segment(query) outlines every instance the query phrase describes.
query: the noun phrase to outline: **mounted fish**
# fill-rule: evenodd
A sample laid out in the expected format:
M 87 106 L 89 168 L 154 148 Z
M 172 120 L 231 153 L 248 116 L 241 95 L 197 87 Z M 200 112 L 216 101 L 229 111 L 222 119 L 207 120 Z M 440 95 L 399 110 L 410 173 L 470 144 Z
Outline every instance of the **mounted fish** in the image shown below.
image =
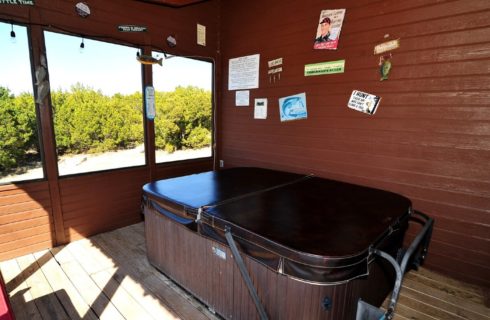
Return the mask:
M 380 56 L 379 65 L 380 69 L 380 74 L 381 76 L 380 81 L 382 81 L 388 79 L 388 76 L 391 69 L 391 61 L 392 55 L 391 53 L 388 55 L 384 55 Z
M 380 75 L 380 81 L 387 80 L 392 67 L 392 59 L 393 55 L 392 55 L 391 51 L 400 48 L 400 39 L 396 39 L 394 40 L 390 40 L 379 44 L 374 47 L 374 55 L 383 54 L 379 58 L 379 63 L 378 63 Z M 384 39 L 390 38 L 390 34 L 385 34 Z
M 159 59 L 153 57 L 150 55 L 141 55 L 138 51 L 136 59 L 142 64 L 151 65 L 156 64 L 160 64 L 158 65 L 162 66 L 164 57 Z

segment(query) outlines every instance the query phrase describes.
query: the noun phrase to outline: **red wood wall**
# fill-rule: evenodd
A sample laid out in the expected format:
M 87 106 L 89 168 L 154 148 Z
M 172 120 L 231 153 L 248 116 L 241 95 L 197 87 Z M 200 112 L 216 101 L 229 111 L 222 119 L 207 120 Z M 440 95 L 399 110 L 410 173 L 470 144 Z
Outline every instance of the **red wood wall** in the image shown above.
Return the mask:
M 0 261 L 27 253 L 36 251 L 53 246 L 54 241 L 52 236 L 54 231 L 49 191 L 47 182 L 38 182 L 26 185 L 22 188 L 12 185 L 0 186 Z
M 0 260 L 11 258 L 140 221 L 140 198 L 142 185 L 150 180 L 193 173 L 212 169 L 212 159 L 191 160 L 178 163 L 156 165 L 152 156 L 147 155 L 149 166 L 58 178 L 57 172 L 55 149 L 52 137 L 51 108 L 48 98 L 39 105 L 41 119 L 42 137 L 47 176 L 45 181 L 22 183 L 0 186 Z M 44 50 L 43 30 L 71 32 L 76 35 L 116 42 L 143 48 L 148 51 L 152 48 L 180 55 L 196 55 L 216 59 L 218 30 L 218 1 L 210 1 L 177 9 L 135 1 L 123 0 L 87 2 L 91 10 L 91 15 L 85 19 L 77 16 L 74 7 L 77 1 L 59 0 L 35 0 L 35 6 L 16 6 L 0 4 L 0 21 L 25 24 L 30 27 L 32 36 L 33 60 L 36 66 L 39 62 L 39 56 Z M 121 24 L 131 24 L 148 26 L 148 32 L 135 34 L 119 33 L 116 27 Z M 207 47 L 196 45 L 196 22 L 207 27 Z M 166 36 L 173 34 L 177 39 L 177 46 L 171 50 L 165 43 Z M 147 143 L 151 151 L 154 147 L 151 122 L 146 122 L 149 131 Z M 145 84 L 151 84 L 151 67 L 146 67 Z
M 222 80 L 220 106 L 221 128 L 219 139 L 220 155 L 226 166 L 261 166 L 317 175 L 385 189 L 400 193 L 412 199 L 415 208 L 435 217 L 435 230 L 426 266 L 461 279 L 490 287 L 490 2 L 486 0 L 437 1 L 433 0 L 396 1 L 389 0 L 326 1 L 235 0 L 221 2 L 221 28 Z M 253 120 L 253 107 L 235 107 L 235 91 L 228 91 L 228 59 L 260 53 L 260 87 L 250 91 L 250 98 L 268 98 L 268 120 Z M 311 49 L 321 10 L 347 8 L 338 50 L 334 51 Z M 279 119 L 278 98 L 306 91 L 308 120 L 281 123 Z M 391 39 L 400 38 L 401 47 L 393 51 L 392 68 L 389 80 L 379 82 L 378 57 L 372 54 L 374 46 L 385 41 L 384 34 L 389 34 Z M 383 97 L 377 113 L 371 116 L 348 109 L 347 102 L 353 89 L 375 94 Z M 345 73 L 310 77 L 304 77 L 304 64 L 346 59 Z M 266 61 L 283 56 L 284 62 L 280 80 L 269 84 Z
M 490 82 L 490 3 L 486 0 L 424 0 L 404 1 L 376 0 L 341 1 L 213 0 L 178 9 L 162 7 L 136 1 L 122 0 L 89 2 L 93 14 L 86 20 L 75 16 L 74 0 L 36 0 L 35 7 L 0 5 L 0 20 L 32 25 L 34 35 L 34 59 L 37 65 L 43 47 L 42 30 L 47 25 L 87 36 L 108 35 L 116 41 L 163 49 L 176 54 L 217 57 L 218 147 L 226 166 L 253 165 L 299 172 L 312 172 L 322 176 L 391 190 L 411 197 L 416 208 L 437 218 L 428 264 L 430 268 L 469 281 L 490 286 L 490 111 L 488 107 Z M 150 156 L 150 166 L 62 178 L 57 178 L 54 147 L 50 142 L 49 100 L 41 105 L 43 137 L 48 176 L 46 181 L 0 186 L 0 259 L 6 259 L 139 220 L 139 196 L 135 190 L 150 179 L 212 169 L 211 160 L 192 161 L 177 165 L 155 165 Z M 268 120 L 253 120 L 253 107 L 234 107 L 234 92 L 227 91 L 228 59 L 257 53 L 261 55 L 260 88 L 251 90 L 251 98 L 269 98 Z M 338 51 L 312 50 L 312 44 L 321 9 L 347 8 Z M 306 91 L 308 110 L 308 120 L 285 123 L 279 122 L 277 98 Z M 401 39 L 401 47 L 393 52 L 393 68 L 388 81 L 379 82 L 378 57 L 373 55 L 373 45 L 383 42 L 385 34 Z M 373 117 L 347 109 L 346 104 L 353 88 L 382 96 L 381 106 Z M 346 73 L 311 77 L 303 77 L 305 64 L 346 59 Z M 280 81 L 269 84 L 266 61 L 279 57 L 285 58 Z M 141 24 L 150 27 L 147 34 L 120 34 L 115 30 L 118 24 Z M 207 26 L 207 47 L 196 46 L 196 22 Z M 179 45 L 170 51 L 163 41 L 169 33 L 176 36 Z M 86 211 L 79 206 L 86 203 Z

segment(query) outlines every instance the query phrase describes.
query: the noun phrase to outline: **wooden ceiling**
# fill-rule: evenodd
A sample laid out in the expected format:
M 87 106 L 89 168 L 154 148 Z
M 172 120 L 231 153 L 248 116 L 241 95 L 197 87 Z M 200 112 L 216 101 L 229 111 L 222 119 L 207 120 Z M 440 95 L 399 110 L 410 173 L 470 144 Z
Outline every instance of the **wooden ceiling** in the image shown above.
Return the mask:
M 167 6 L 176 7 L 181 7 L 198 3 L 206 1 L 207 0 L 137 0 L 140 1 L 156 4 Z

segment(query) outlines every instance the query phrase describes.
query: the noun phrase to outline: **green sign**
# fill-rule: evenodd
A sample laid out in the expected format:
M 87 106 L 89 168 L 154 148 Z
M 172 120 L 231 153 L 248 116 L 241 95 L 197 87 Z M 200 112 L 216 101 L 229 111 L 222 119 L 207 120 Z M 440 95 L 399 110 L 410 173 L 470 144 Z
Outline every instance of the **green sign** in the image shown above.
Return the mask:
M 305 65 L 304 77 L 305 76 L 312 76 L 328 74 L 342 73 L 344 72 L 345 60 L 340 60 L 336 61 L 324 62 L 320 63 L 312 64 Z

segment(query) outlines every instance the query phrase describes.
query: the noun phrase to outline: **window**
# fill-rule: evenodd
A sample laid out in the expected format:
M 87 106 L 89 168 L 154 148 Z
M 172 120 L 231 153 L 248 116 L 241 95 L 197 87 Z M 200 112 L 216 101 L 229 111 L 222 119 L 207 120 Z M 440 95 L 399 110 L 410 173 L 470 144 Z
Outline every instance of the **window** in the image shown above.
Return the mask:
M 144 132 L 142 108 L 142 98 L 141 65 L 136 59 L 137 49 L 109 43 L 49 32 L 45 31 L 45 36 L 48 66 L 50 75 L 51 93 L 54 117 L 54 127 L 58 160 L 58 169 L 61 176 L 66 175 L 141 165 L 145 165 L 144 142 Z
M 0 22 L 0 145 L 0 183 L 7 183 L 24 180 L 42 179 L 44 175 L 42 165 L 37 120 L 36 111 L 33 93 L 31 67 L 27 31 L 25 27 Z
M 213 67 L 212 63 L 193 59 L 172 56 L 164 59 L 162 66 L 155 64 L 153 68 L 153 82 L 155 90 L 155 103 L 156 107 L 155 128 L 156 162 L 159 163 L 180 160 L 208 157 L 212 156 L 212 91 Z M 154 52 L 152 56 L 156 57 L 161 54 Z

